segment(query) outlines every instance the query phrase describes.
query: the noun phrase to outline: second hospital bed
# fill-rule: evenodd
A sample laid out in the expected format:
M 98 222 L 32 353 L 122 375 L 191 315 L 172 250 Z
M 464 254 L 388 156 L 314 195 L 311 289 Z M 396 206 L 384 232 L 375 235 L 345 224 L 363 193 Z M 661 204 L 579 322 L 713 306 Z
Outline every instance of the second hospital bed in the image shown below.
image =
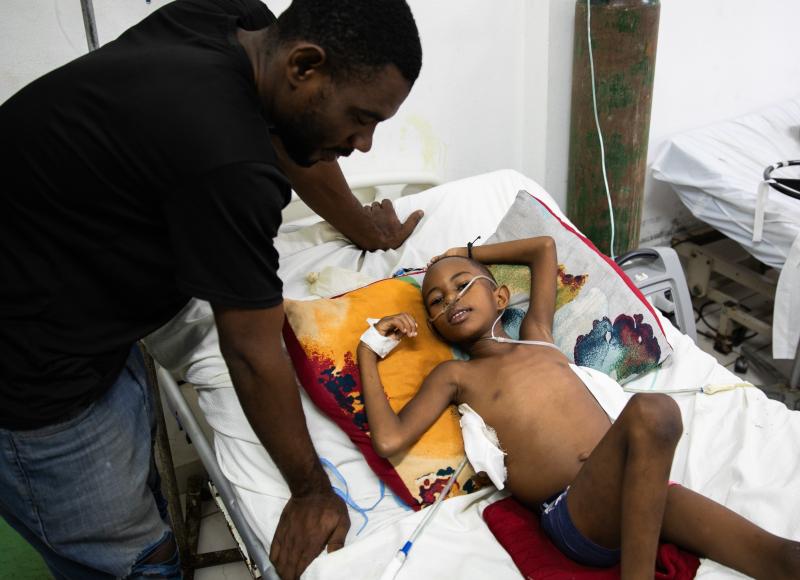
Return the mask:
M 694 216 L 737 243 L 762 264 L 780 271 L 777 281 L 729 261 L 706 244 L 688 239 L 677 248 L 689 261 L 689 283 L 696 296 L 705 296 L 723 306 L 723 314 L 730 312 L 731 318 L 753 330 L 772 335 L 772 354 L 775 359 L 794 359 L 800 351 L 800 297 L 795 290 L 800 283 L 800 200 L 777 191 L 764 182 L 765 169 L 779 162 L 800 159 L 800 95 L 755 112 L 676 135 L 668 140 L 652 165 L 654 178 L 668 184 Z M 712 270 L 774 300 L 772 327 L 729 305 L 735 301 L 708 285 L 708 277 Z M 794 166 L 773 172 L 776 177 L 800 177 L 800 167 Z M 790 380 L 791 387 L 800 387 L 800 365 L 795 364 Z M 724 319 L 720 326 L 723 334 L 729 334 Z
M 692 393 L 674 394 L 683 414 L 684 433 L 676 453 L 671 478 L 724 504 L 777 535 L 800 538 L 800 416 L 751 386 L 710 395 Z M 203 418 L 213 430 L 213 449 L 198 449 L 217 485 L 230 491 L 226 501 L 232 508 L 258 573 L 274 577 L 265 554 L 289 492 L 273 462 L 255 437 L 239 405 L 219 350 L 210 305 L 194 300 L 169 323 L 146 340 L 148 350 L 163 367 L 160 372 L 163 382 L 174 384 L 173 377 L 189 382 L 196 389 Z M 474 239 L 491 235 L 521 188 L 534 194 L 565 219 L 551 197 L 533 181 L 513 171 L 500 171 L 450 183 L 394 201 L 400 219 L 417 209 L 425 209 L 425 217 L 409 240 L 397 251 L 363 253 L 324 223 L 286 230 L 275 240 L 280 253 L 285 296 L 297 299 L 313 298 L 306 276 L 329 265 L 359 273 L 352 285 L 387 277 L 400 268 L 424 266 L 432 255 Z M 303 575 L 307 580 L 344 580 L 377 578 L 424 514 L 402 506 L 380 483 L 355 446 L 333 422 L 321 413 L 301 388 L 301 399 L 317 454 L 326 461 L 333 485 L 347 490 L 353 506 L 373 506 L 365 526 L 363 512 L 350 508 L 351 528 L 344 548 L 331 554 L 322 553 Z M 447 500 L 412 552 L 398 578 L 449 577 L 472 579 L 518 580 L 523 577 L 482 520 L 482 509 L 505 495 L 490 488 Z M 663 325 L 674 352 L 668 363 L 625 386 L 648 390 L 738 382 L 738 378 L 697 347 L 692 340 L 663 319 Z M 740 577 L 724 567 L 704 561 L 696 577 L 706 580 Z M 191 419 L 183 404 L 184 422 Z

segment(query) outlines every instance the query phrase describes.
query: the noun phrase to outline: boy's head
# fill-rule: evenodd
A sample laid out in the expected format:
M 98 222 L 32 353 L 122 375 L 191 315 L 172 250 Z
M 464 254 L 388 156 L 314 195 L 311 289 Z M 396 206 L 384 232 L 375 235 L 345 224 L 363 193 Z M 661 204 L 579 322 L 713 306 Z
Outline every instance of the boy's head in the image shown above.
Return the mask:
M 472 342 L 490 333 L 493 325 L 509 300 L 509 292 L 506 286 L 498 286 L 488 268 L 481 263 L 466 257 L 450 256 L 439 259 L 428 268 L 422 284 L 422 296 L 431 328 L 447 341 L 460 344 Z M 459 296 L 469 284 L 467 291 Z

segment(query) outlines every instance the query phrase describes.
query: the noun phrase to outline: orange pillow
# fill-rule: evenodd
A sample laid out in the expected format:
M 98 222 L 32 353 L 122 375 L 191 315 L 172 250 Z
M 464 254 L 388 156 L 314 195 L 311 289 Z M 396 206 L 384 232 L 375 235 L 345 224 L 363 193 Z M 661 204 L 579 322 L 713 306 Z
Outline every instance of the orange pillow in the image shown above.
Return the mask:
M 415 395 L 424 379 L 439 363 L 454 358 L 453 349 L 433 335 L 425 323 L 426 315 L 420 292 L 422 272 L 404 277 L 383 280 L 334 298 L 309 301 L 284 301 L 288 323 L 284 326 L 284 340 L 300 381 L 314 403 L 344 431 L 360 450 L 373 470 L 401 500 L 416 509 L 432 503 L 465 456 L 457 409 L 451 405 L 411 449 L 387 459 L 379 457 L 372 448 L 361 393 L 360 377 L 355 353 L 362 334 L 367 328 L 366 318 L 377 318 L 400 312 L 409 312 L 419 321 L 418 336 L 411 340 L 405 340 L 378 364 L 379 372 L 391 406 L 397 412 Z M 477 490 L 479 486 L 473 470 L 467 464 L 450 493 L 450 497 Z

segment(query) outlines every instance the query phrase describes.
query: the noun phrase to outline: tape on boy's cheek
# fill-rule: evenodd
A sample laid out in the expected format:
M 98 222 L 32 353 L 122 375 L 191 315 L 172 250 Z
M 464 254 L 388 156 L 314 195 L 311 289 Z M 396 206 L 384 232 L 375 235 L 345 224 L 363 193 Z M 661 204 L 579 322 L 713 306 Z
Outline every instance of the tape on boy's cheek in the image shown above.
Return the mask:
M 362 335 L 360 340 L 379 356 L 384 359 L 400 342 L 399 340 L 391 337 L 381 335 L 374 325 L 379 319 L 368 318 L 367 321 L 370 326 Z

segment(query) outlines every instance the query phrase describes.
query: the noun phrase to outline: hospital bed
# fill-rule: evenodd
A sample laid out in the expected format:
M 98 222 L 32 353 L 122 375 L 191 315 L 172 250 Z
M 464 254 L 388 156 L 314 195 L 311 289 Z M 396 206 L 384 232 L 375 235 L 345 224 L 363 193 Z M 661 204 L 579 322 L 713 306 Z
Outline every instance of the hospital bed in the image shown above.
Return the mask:
M 148 350 L 160 364 L 159 377 L 169 403 L 192 438 L 249 557 L 254 576 L 275 577 L 267 557 L 269 543 L 289 493 L 276 467 L 257 441 L 240 408 L 219 350 L 210 306 L 202 301 L 192 301 L 169 323 L 145 340 Z M 800 540 L 800 414 L 766 398 L 757 388 L 748 387 L 707 395 L 692 392 L 673 395 L 682 410 L 685 431 L 677 450 L 671 478 L 726 505 L 774 533 Z M 358 272 L 358 277 L 341 276 L 330 293 L 345 291 L 349 284 L 384 278 L 401 268 L 425 265 L 431 255 L 481 236 L 489 238 L 521 188 L 529 191 L 566 219 L 550 196 L 536 182 L 508 169 L 457 181 L 394 200 L 401 220 L 416 209 L 425 209 L 425 216 L 412 237 L 397 251 L 362 253 L 324 222 L 298 227 L 290 223 L 276 239 L 285 294 L 296 299 L 313 298 L 306 276 L 327 266 Z M 350 507 L 351 526 L 344 549 L 319 556 L 303 576 L 309 580 L 344 580 L 377 578 L 425 513 L 411 511 L 384 489 L 349 438 L 319 411 L 301 389 L 301 397 L 312 440 L 331 477 L 332 484 L 346 490 L 352 506 L 377 506 L 367 513 Z M 443 577 L 471 579 L 519 580 L 523 576 L 483 522 L 482 509 L 505 496 L 491 487 L 447 500 L 415 546 L 398 578 Z M 674 353 L 661 367 L 626 385 L 640 390 L 697 389 L 706 384 L 728 384 L 740 381 L 664 318 L 663 324 Z M 732 572 L 712 562 L 703 562 L 697 576 L 704 580 L 739 577 Z M 175 379 L 188 382 L 197 393 L 201 412 L 197 417 L 185 403 L 188 386 L 179 387 Z M 200 422 L 207 422 L 213 433 L 213 444 L 198 444 L 203 434 Z
M 716 345 L 723 352 L 730 350 L 733 322 L 762 334 L 772 336 L 773 359 L 797 359 L 800 350 L 800 299 L 794 291 L 800 284 L 800 200 L 778 192 L 764 181 L 764 169 L 781 161 L 800 159 L 800 96 L 760 111 L 677 135 L 667 142 L 652 165 L 654 178 L 670 185 L 693 215 L 742 247 L 762 265 L 781 271 L 777 280 L 763 271 L 767 268 L 752 269 L 727 258 L 710 245 L 716 238 L 699 239 L 681 238 L 675 249 L 687 260 L 688 283 L 694 295 L 706 298 L 722 306 Z M 736 300 L 713 283 L 712 273 L 744 286 L 774 302 L 772 325 L 750 315 L 738 305 Z M 794 388 L 800 387 L 800 365 L 796 361 L 789 377 L 789 385 Z M 780 170 L 782 177 L 800 177 L 800 166 Z

